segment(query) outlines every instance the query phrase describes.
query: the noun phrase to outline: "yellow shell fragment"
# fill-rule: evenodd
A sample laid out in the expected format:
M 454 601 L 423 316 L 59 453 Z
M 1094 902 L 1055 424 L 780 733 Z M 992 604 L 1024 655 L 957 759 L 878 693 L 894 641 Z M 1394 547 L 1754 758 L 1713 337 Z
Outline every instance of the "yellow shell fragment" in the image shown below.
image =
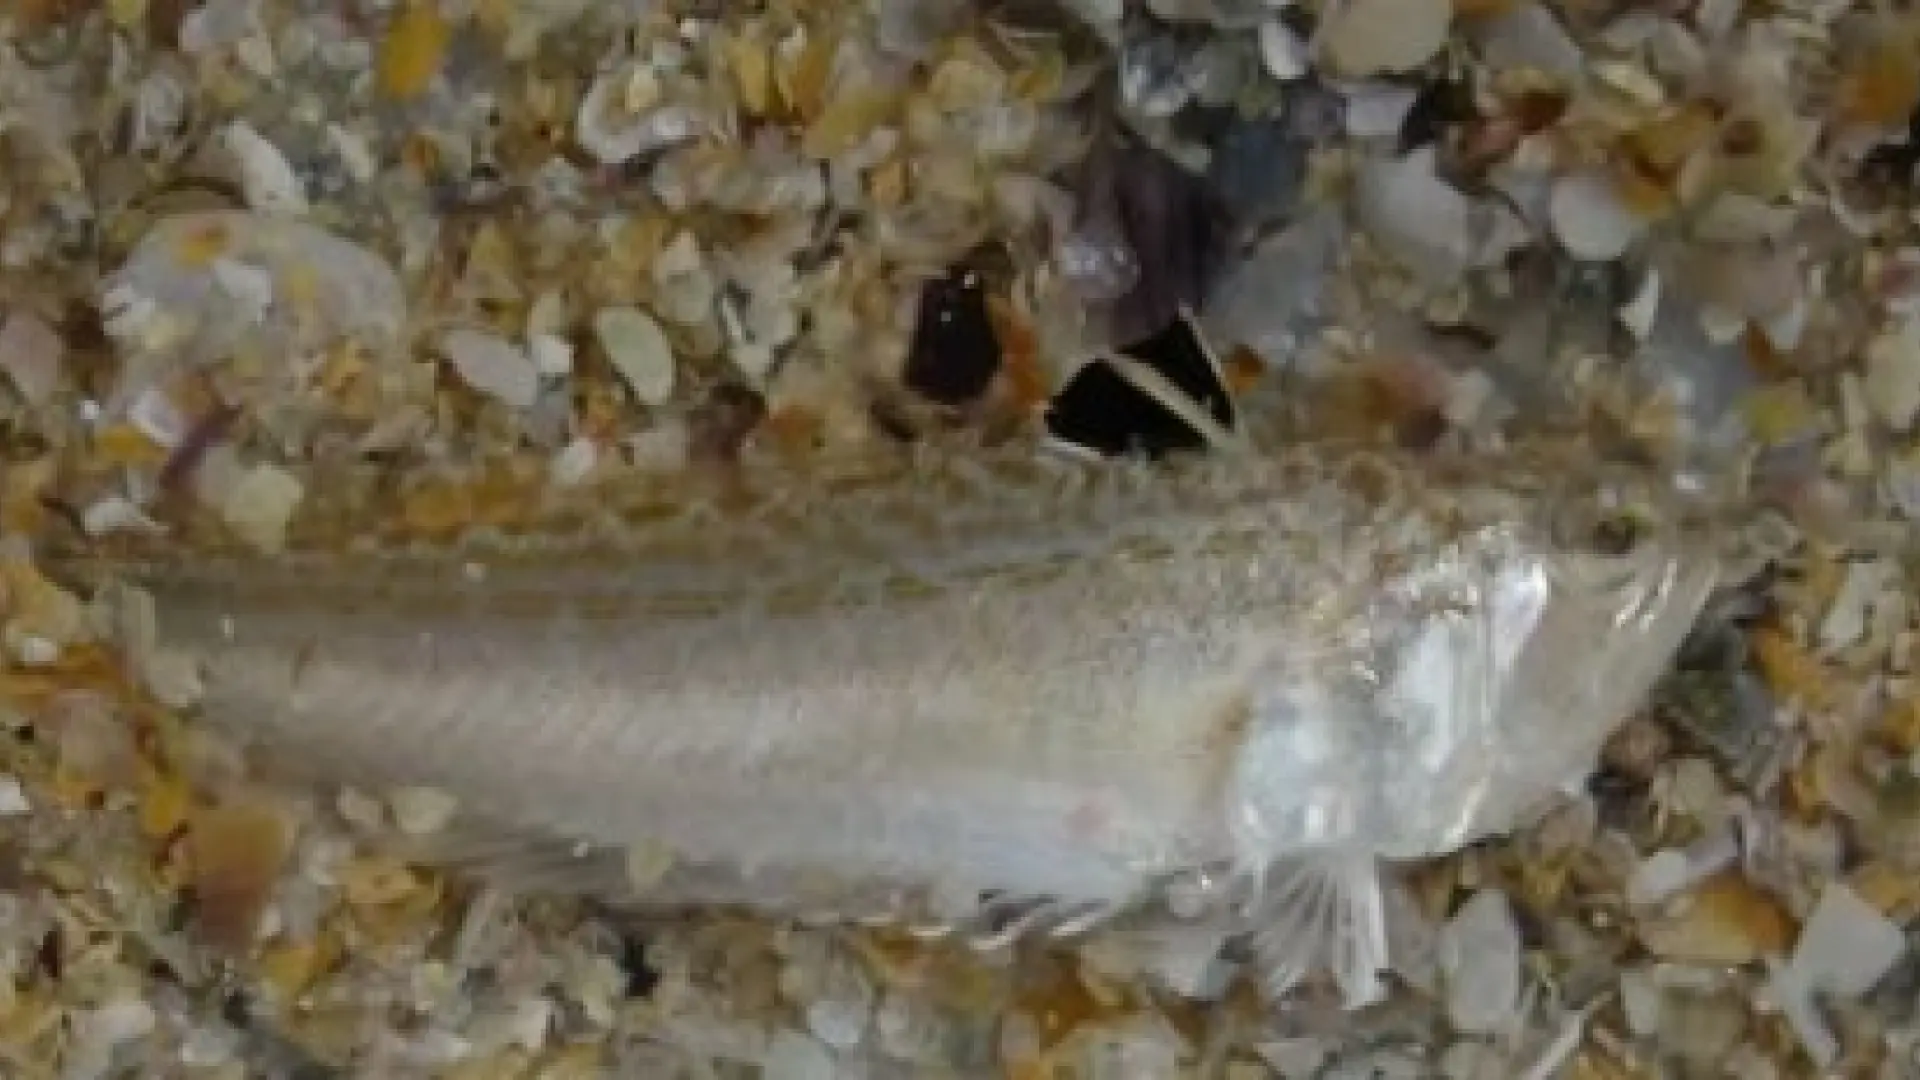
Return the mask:
M 397 860 L 380 856 L 367 856 L 353 860 L 340 870 L 339 877 L 343 895 L 349 904 L 358 907 L 377 907 L 395 903 L 407 898 L 419 889 L 420 881 L 410 868 Z
M 1641 926 L 1641 940 L 1650 952 L 1664 959 L 1729 966 L 1752 962 L 1768 955 L 1783 955 L 1792 943 L 1796 927 L 1781 905 L 1733 871 L 1710 878 L 1680 901 L 1680 909 L 1673 914 L 1651 918 Z
M 378 80 L 381 90 L 386 96 L 397 99 L 413 98 L 424 92 L 442 66 L 450 34 L 450 28 L 432 0 L 416 0 L 405 8 L 395 20 L 382 44 L 378 62 Z
M 193 813 L 189 825 L 194 888 L 202 929 L 212 941 L 237 950 L 250 943 L 273 886 L 289 853 L 292 836 L 288 824 L 275 807 L 256 799 L 237 799 Z
M 723 60 L 732 78 L 743 108 L 750 116 L 767 116 L 773 109 L 775 100 L 772 61 L 768 47 L 756 38 L 743 34 L 724 38 L 721 45 Z
M 1829 700 L 1831 694 L 1829 682 L 1818 659 L 1797 643 L 1786 632 L 1774 627 L 1762 627 L 1754 633 L 1752 643 L 1758 669 L 1772 691 L 1783 700 L 1797 701 L 1810 707 L 1819 707 Z
M 803 140 L 803 150 L 810 158 L 825 159 L 851 149 L 894 113 L 898 104 L 894 95 L 889 91 L 868 89 L 852 91 L 836 98 L 807 130 Z
M 305 991 L 324 969 L 328 950 L 323 950 L 318 942 L 277 943 L 265 949 L 258 964 L 258 972 L 263 982 L 273 989 L 280 1001 L 291 1001 Z
M 1847 121 L 1874 125 L 1903 124 L 1920 101 L 1920 61 L 1907 43 L 1896 40 L 1878 42 L 1843 71 L 1837 96 L 1838 112 Z
M 170 836 L 187 822 L 192 808 L 191 794 L 187 783 L 180 776 L 164 773 L 156 773 L 149 778 L 142 791 L 139 806 L 140 830 L 151 840 L 159 841 Z
M 802 118 L 810 120 L 820 115 L 826 104 L 828 85 L 837 48 L 834 41 L 825 33 L 816 33 L 784 43 L 781 50 L 782 62 L 775 74 L 775 84 L 788 107 Z

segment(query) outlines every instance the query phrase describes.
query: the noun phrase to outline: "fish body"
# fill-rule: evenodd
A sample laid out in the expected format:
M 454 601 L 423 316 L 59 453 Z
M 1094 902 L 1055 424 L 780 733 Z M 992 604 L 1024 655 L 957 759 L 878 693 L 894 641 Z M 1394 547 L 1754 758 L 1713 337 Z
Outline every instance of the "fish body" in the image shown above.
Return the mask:
M 1305 448 L 1158 466 L 1050 462 L 1019 454 L 915 462 L 874 476 L 777 484 L 726 502 L 640 509 L 602 493 L 562 531 L 535 525 L 445 546 L 318 522 L 319 532 L 362 532 L 363 542 L 263 556 L 213 552 L 160 556 L 131 573 L 155 596 L 162 642 L 201 661 L 205 712 L 320 777 L 363 785 L 430 785 L 453 795 L 477 832 L 462 833 L 474 861 L 510 863 L 532 852 L 648 851 L 678 869 L 649 884 L 678 901 L 776 879 L 831 907 L 835 895 L 1010 896 L 1121 904 L 1168 874 L 1353 844 L 1412 855 L 1498 828 L 1509 803 L 1549 790 L 1582 763 L 1679 644 L 1712 574 L 1657 535 L 1625 557 L 1562 549 L 1550 532 L 1567 503 L 1619 499 L 1617 483 L 1555 459 L 1477 465 Z

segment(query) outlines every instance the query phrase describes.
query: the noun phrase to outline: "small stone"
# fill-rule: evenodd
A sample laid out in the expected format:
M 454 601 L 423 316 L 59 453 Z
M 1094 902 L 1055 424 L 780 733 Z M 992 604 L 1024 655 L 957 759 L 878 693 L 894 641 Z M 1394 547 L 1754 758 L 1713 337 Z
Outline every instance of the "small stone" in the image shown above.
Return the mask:
M 259 464 L 244 472 L 220 500 L 219 511 L 222 518 L 244 542 L 264 552 L 278 552 L 284 547 L 286 530 L 294 511 L 305 496 L 304 486 L 299 479 L 279 467 L 269 464 Z
M 600 448 L 596 441 L 586 436 L 578 436 L 573 439 L 554 456 L 549 467 L 549 479 L 557 486 L 565 487 L 579 484 L 593 472 L 600 459 Z
M 58 385 L 65 346 L 57 332 L 38 316 L 26 310 L 15 310 L 6 316 L 4 325 L 0 325 L 0 371 L 4 371 L 27 404 L 37 406 L 45 403 Z
M 1829 883 L 1799 937 L 1790 965 L 1801 984 L 1813 989 L 1844 996 L 1864 995 L 1907 953 L 1907 942 L 1900 926 L 1878 912 L 1844 884 Z
M 1330 63 L 1344 75 L 1358 76 L 1411 71 L 1424 65 L 1440 51 L 1446 40 L 1452 17 L 1452 0 L 1350 0 L 1336 9 L 1324 31 L 1323 45 Z
M 985 392 L 1002 365 L 1002 352 L 990 317 L 983 286 L 976 271 L 959 264 L 940 277 L 928 281 L 922 288 L 914 333 L 903 371 L 903 381 L 912 389 L 934 401 L 953 406 L 965 405 Z
M 1664 959 L 1703 964 L 1734 966 L 1752 962 L 1765 955 L 1781 955 L 1794 937 L 1793 921 L 1777 901 L 1756 889 L 1735 871 L 1727 871 L 1708 880 L 1691 893 L 1676 901 L 1676 911 L 1647 918 L 1640 926 L 1640 939 L 1650 953 Z
M 1577 173 L 1562 178 L 1555 183 L 1549 201 L 1549 217 L 1556 237 L 1569 254 L 1584 261 L 1608 261 L 1619 258 L 1644 230 L 1644 225 L 1620 199 L 1612 184 L 1602 175 L 1595 173 Z
M 1506 897 L 1497 890 L 1487 889 L 1475 894 L 1442 931 L 1439 945 L 1441 964 L 1447 980 L 1449 1017 L 1459 1031 L 1477 1034 L 1496 1034 L 1508 1030 L 1520 1007 L 1521 980 L 1519 932 Z
M 1869 343 L 1865 352 L 1864 390 L 1877 415 L 1889 427 L 1898 431 L 1908 430 L 1920 414 L 1920 320 L 1909 319 L 1884 330 Z
M 225 948 L 241 949 L 252 941 L 274 885 L 289 854 L 292 835 L 285 818 L 273 807 L 263 802 L 235 800 L 219 806 L 203 808 L 191 816 L 188 828 L 197 911 L 203 933 Z
M 660 406 L 671 397 L 675 384 L 675 359 L 670 345 L 660 326 L 649 314 L 632 307 L 616 307 L 602 310 L 593 318 L 596 336 L 604 352 L 638 399 L 649 406 Z
M 1259 43 L 1263 64 L 1270 75 L 1283 82 L 1295 81 L 1305 76 L 1312 66 L 1307 44 L 1282 20 L 1272 19 L 1263 24 L 1259 31 Z
M 539 393 L 539 371 L 526 353 L 506 340 L 491 334 L 468 329 L 458 329 L 448 333 L 442 340 L 441 348 L 461 379 L 474 389 L 517 409 L 526 409 L 533 405 Z
M 402 100 L 416 97 L 425 91 L 442 66 L 450 36 L 450 29 L 433 0 L 410 0 L 396 18 L 381 45 L 377 72 L 380 90 L 388 97 Z
M 825 1046 L 815 1039 L 796 1031 L 782 1031 L 774 1036 L 767 1048 L 762 1064 L 764 1080 L 837 1080 L 842 1074 L 832 1055 Z
M 11 818 L 25 816 L 32 808 L 19 781 L 11 776 L 0 775 L 0 818 Z
M 235 162 L 242 190 L 248 206 L 259 212 L 278 215 L 299 215 L 308 209 L 308 200 L 301 178 L 279 148 L 244 121 L 235 120 L 222 130 L 221 143 Z
M 113 1001 L 76 1015 L 72 1024 L 74 1047 L 83 1060 L 94 1060 L 111 1054 L 112 1049 L 144 1037 L 154 1030 L 157 1020 L 156 1012 L 149 1004 L 137 998 L 129 997 Z
M 402 833 L 415 837 L 427 836 L 442 830 L 450 823 L 458 808 L 458 802 L 454 796 L 433 787 L 403 787 L 389 794 L 387 801 L 396 825 Z
M 528 354 L 535 368 L 543 377 L 551 379 L 563 378 L 571 373 L 573 367 L 574 351 L 571 343 L 556 334 L 546 333 L 535 333 L 528 337 Z
M 1651 335 L 1662 297 L 1662 280 L 1657 270 L 1649 268 L 1645 273 L 1632 299 L 1620 308 L 1617 314 L 1620 321 L 1634 336 L 1636 340 L 1643 342 Z

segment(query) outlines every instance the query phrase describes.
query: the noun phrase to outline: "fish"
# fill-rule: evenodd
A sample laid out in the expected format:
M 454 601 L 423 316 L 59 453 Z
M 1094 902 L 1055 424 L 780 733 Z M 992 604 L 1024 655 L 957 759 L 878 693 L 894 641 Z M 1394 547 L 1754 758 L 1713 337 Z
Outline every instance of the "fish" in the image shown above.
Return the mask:
M 737 465 L 729 482 L 617 483 L 582 491 L 500 483 L 471 498 L 458 529 L 416 512 L 426 494 L 355 475 L 317 483 L 282 552 L 262 554 L 210 533 L 95 552 L 88 572 L 152 599 L 160 650 L 194 665 L 198 714 L 256 746 L 301 782 L 437 788 L 460 808 L 442 835 L 421 840 L 418 854 L 525 888 L 587 893 L 629 904 L 735 903 L 952 924 L 1010 899 L 1079 912 L 1124 910 L 1183 874 L 1222 867 L 1248 874 L 1299 851 L 1364 849 L 1397 858 L 1446 848 L 1508 826 L 1519 807 L 1577 775 L 1674 654 L 1712 584 L 1713 564 L 1666 514 L 1658 478 L 1602 467 L 1583 448 L 1539 446 L 1480 458 L 1327 443 L 1145 460 L 1084 461 L 1016 444 L 964 452 L 934 445 L 806 469 Z M 1626 546 L 1620 508 L 1641 508 Z

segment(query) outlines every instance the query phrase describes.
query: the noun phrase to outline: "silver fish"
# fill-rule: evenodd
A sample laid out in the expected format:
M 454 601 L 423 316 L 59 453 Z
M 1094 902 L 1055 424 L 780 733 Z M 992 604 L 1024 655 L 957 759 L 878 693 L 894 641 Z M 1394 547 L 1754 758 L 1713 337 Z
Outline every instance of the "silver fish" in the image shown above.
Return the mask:
M 1425 854 L 1507 826 L 1517 809 L 1577 773 L 1678 647 L 1714 576 L 1680 531 L 1643 523 L 1627 554 L 1590 548 L 1581 529 L 1620 507 L 1659 506 L 1658 485 L 1546 450 L 1476 463 L 1366 449 L 1304 448 L 1147 465 L 1053 461 L 1026 450 L 927 456 L 853 474 L 819 470 L 702 499 L 609 491 L 550 497 L 519 525 L 449 543 L 403 540 L 353 496 L 317 508 L 282 556 L 180 549 L 124 569 L 155 597 L 162 643 L 201 660 L 205 712 L 319 779 L 436 786 L 462 807 L 436 854 L 534 884 L 672 902 L 758 900 L 845 912 L 964 917 L 986 896 L 1042 902 L 1067 915 L 1123 905 L 1179 872 L 1221 866 L 1247 871 L 1302 850 Z

